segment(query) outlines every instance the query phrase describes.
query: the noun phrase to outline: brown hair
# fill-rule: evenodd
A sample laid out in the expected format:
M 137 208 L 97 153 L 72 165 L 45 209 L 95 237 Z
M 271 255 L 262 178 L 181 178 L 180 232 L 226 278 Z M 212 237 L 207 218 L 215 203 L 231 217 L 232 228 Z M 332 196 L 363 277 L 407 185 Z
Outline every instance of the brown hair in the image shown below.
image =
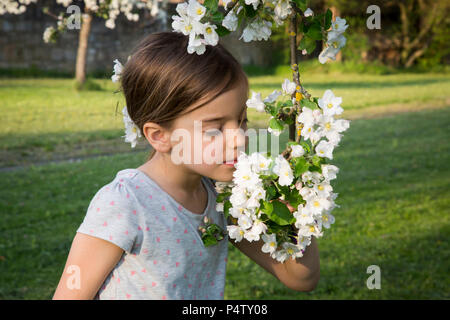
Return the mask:
M 244 81 L 248 89 L 248 80 L 239 62 L 219 43 L 215 46 L 207 45 L 204 53 L 200 55 L 187 53 L 189 37 L 177 32 L 161 32 L 151 34 L 143 39 L 134 50 L 130 58 L 124 65 L 121 76 L 121 85 L 126 101 L 128 113 L 141 132 L 143 132 L 143 125 L 148 122 L 154 122 L 168 127 L 173 119 L 178 117 L 190 106 L 202 99 L 208 98 L 201 106 L 211 101 L 221 94 L 235 87 Z

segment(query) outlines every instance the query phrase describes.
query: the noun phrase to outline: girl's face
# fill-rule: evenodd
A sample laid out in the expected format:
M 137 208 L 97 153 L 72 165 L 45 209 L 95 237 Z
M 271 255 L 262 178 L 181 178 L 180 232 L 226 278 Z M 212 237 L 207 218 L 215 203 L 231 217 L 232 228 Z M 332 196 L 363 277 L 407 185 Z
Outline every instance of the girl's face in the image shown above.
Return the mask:
M 190 171 L 218 181 L 231 181 L 233 177 L 234 165 L 241 151 L 244 152 L 247 140 L 245 134 L 247 127 L 246 102 L 248 98 L 248 90 L 246 85 L 242 84 L 220 95 L 213 100 L 201 107 L 191 106 L 186 113 L 173 121 L 171 128 L 171 150 L 170 154 L 172 162 L 184 166 Z M 202 104 L 201 100 L 197 105 Z

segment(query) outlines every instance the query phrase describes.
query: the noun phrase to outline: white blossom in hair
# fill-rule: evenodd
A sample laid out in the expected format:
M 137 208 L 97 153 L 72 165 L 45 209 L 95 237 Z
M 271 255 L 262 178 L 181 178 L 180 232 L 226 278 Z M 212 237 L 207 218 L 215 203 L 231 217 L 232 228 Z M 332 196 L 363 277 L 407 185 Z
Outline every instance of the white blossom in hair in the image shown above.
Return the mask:
M 133 148 L 136 146 L 137 140 L 141 137 L 141 133 L 139 129 L 129 116 L 126 105 L 122 110 L 124 124 L 125 126 L 125 135 L 121 137 L 125 137 L 125 142 L 127 142 L 131 143 L 131 147 Z
M 113 82 L 117 82 L 121 79 L 120 78 L 123 68 L 123 66 L 118 59 L 116 59 L 112 62 L 116 63 L 114 65 L 114 74 L 111 78 Z

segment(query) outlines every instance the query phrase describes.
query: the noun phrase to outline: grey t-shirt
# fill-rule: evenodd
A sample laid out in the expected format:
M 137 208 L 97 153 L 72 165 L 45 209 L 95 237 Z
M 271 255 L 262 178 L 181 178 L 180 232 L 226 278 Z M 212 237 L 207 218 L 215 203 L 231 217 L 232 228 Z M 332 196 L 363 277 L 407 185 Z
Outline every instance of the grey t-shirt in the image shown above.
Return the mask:
M 221 227 L 226 232 L 226 220 L 223 214 L 215 210 L 216 194 L 211 179 L 201 178 L 208 193 L 208 205 L 202 214 L 193 213 L 183 207 L 164 191 L 147 175 L 138 169 L 131 168 L 119 171 L 113 181 L 100 188 L 92 199 L 84 219 L 77 232 L 104 239 L 122 248 L 124 252 L 120 260 L 107 277 L 94 299 L 223 299 L 224 293 L 228 248 L 228 235 L 216 245 L 205 247 L 198 229 L 205 215 Z

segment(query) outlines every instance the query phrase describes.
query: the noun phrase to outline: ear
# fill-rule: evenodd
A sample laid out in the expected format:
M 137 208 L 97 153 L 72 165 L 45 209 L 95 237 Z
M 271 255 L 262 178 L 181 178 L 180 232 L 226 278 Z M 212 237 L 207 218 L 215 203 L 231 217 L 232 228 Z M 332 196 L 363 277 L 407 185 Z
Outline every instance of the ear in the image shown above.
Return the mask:
M 167 129 L 155 123 L 151 122 L 146 122 L 143 127 L 143 134 L 154 149 L 158 152 L 165 153 L 170 152 L 171 148 L 170 133 Z

